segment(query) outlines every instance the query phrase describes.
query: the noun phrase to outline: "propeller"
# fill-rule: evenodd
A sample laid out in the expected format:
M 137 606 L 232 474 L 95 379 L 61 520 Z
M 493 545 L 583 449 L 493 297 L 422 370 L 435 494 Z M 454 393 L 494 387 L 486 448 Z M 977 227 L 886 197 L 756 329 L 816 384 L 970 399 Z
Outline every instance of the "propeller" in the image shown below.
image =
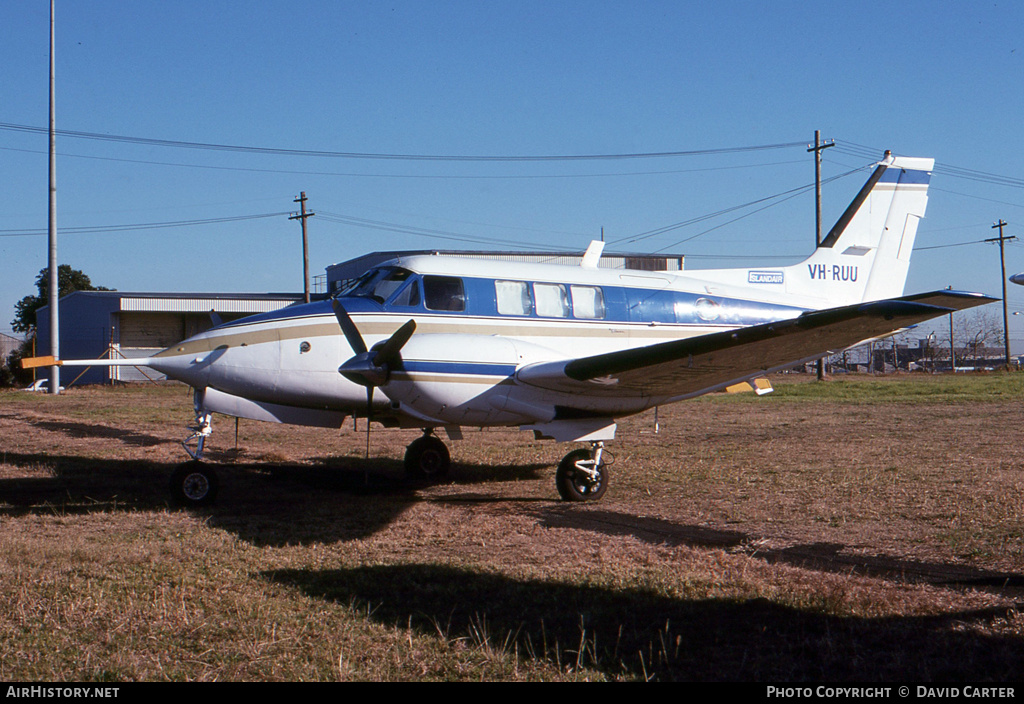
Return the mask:
M 359 331 L 343 306 L 337 299 L 332 299 L 332 307 L 340 327 L 355 355 L 340 366 L 338 371 L 349 380 L 367 388 L 367 457 L 369 453 L 369 437 L 374 388 L 386 384 L 390 375 L 391 369 L 401 361 L 400 351 L 409 340 L 416 329 L 415 320 L 410 319 L 386 340 L 368 349 Z
M 371 389 L 386 384 L 392 368 L 401 361 L 400 351 L 414 333 L 416 326 L 415 320 L 410 319 L 385 341 L 377 344 L 368 350 L 362 337 L 351 318 L 338 299 L 333 299 L 332 304 L 335 315 L 344 334 L 355 355 L 340 366 L 338 371 L 351 381 Z

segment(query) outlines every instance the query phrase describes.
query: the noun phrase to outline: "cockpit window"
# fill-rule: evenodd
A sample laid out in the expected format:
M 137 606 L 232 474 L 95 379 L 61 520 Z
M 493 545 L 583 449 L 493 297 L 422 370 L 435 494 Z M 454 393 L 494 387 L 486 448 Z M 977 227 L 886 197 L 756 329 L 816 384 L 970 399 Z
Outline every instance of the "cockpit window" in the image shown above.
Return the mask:
M 425 304 L 427 309 L 441 311 L 460 312 L 464 311 L 466 303 L 462 279 L 456 277 L 438 276 L 423 276 L 423 284 Z
M 358 278 L 349 286 L 341 290 L 338 295 L 344 297 L 362 297 L 371 298 L 383 304 L 412 274 L 409 270 L 397 268 L 383 268 L 370 270 Z
M 419 305 L 420 301 L 420 290 L 416 280 L 412 280 L 407 286 L 400 291 L 390 303 L 391 306 L 408 307 L 415 307 Z
M 350 280 L 338 288 L 337 295 L 340 297 L 345 297 L 353 295 L 353 292 L 362 288 L 379 273 L 377 270 L 370 270 L 355 279 Z

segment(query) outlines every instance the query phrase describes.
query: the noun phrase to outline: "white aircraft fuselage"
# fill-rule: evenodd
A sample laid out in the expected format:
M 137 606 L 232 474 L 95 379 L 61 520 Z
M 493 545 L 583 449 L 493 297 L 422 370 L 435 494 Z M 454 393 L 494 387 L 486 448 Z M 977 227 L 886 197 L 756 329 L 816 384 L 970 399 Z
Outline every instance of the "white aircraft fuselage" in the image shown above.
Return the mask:
M 721 295 L 727 289 L 684 274 L 492 262 L 446 257 L 417 256 L 375 268 L 353 295 L 338 297 L 369 346 L 385 340 L 410 319 L 417 321 L 416 333 L 403 349 L 403 368 L 393 370 L 374 414 L 403 416 L 402 425 L 511 425 L 551 421 L 556 406 L 619 417 L 638 412 L 673 398 L 655 393 L 622 398 L 606 394 L 588 396 L 525 384 L 508 383 L 523 366 L 624 350 L 795 317 L 810 307 L 771 303 Z M 345 413 L 363 413 L 366 389 L 338 374 L 338 367 L 355 353 L 340 330 L 328 300 L 259 315 L 216 327 L 159 353 L 148 362 L 154 369 L 199 389 L 209 389 L 250 401 Z M 498 287 L 528 300 L 511 313 L 499 311 Z M 386 289 L 390 279 L 403 278 L 383 303 L 371 294 L 374 284 Z M 429 288 L 458 285 L 462 293 L 440 290 L 431 300 Z M 537 298 L 550 297 L 549 308 L 538 311 Z M 414 383 L 418 393 L 408 393 Z

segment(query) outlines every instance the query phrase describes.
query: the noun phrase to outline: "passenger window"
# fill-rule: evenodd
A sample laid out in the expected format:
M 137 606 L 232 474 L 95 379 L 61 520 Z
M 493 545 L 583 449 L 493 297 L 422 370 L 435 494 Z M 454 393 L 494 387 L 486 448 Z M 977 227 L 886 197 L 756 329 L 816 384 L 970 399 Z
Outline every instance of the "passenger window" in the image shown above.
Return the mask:
M 441 311 L 460 312 L 465 311 L 465 297 L 462 279 L 454 277 L 438 276 L 425 276 L 423 279 L 425 304 L 428 309 Z
M 604 300 L 602 291 L 599 287 L 581 286 L 574 285 L 570 287 L 571 291 L 574 317 L 582 319 L 602 319 L 606 316 Z
M 547 317 L 569 317 L 569 306 L 568 297 L 564 285 L 559 284 L 535 283 L 534 288 L 537 315 Z
M 498 313 L 504 315 L 511 315 L 524 316 L 533 314 L 533 303 L 527 282 L 496 280 L 495 287 Z
M 414 280 L 402 290 L 398 294 L 391 303 L 392 306 L 411 307 L 419 306 L 420 300 L 419 284 Z

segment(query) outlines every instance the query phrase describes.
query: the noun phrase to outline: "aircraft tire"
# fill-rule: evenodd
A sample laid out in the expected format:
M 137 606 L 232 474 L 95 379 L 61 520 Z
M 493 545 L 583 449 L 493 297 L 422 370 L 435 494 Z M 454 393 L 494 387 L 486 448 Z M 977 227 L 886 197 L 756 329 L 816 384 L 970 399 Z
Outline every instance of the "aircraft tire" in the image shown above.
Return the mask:
M 588 476 L 577 469 L 576 462 L 592 459 L 593 455 L 590 450 L 580 448 L 570 452 L 560 461 L 556 474 L 556 484 L 559 494 L 563 500 L 577 502 L 598 500 L 604 495 L 608 485 L 608 477 L 607 466 L 602 463 L 598 468 L 599 479 L 596 483 L 592 482 Z
M 431 435 L 425 435 L 413 441 L 408 447 L 404 459 L 404 465 L 407 476 L 418 479 L 432 479 L 447 475 L 450 465 L 450 454 L 445 444 L 437 438 Z
M 170 488 L 176 503 L 185 506 L 205 506 L 211 504 L 215 500 L 219 487 L 219 482 L 216 472 L 210 467 L 198 461 L 189 461 L 180 466 L 171 477 Z

